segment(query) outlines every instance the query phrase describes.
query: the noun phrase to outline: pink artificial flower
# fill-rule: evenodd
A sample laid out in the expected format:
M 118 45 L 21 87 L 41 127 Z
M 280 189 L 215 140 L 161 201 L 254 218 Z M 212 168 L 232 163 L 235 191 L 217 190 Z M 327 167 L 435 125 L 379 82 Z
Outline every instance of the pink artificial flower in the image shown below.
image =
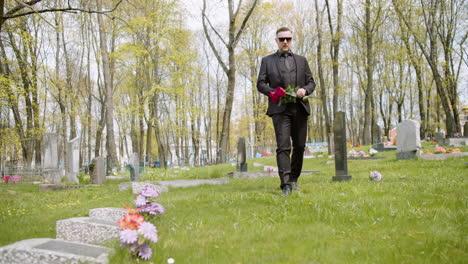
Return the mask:
M 19 181 L 20 177 L 21 176 L 16 175 L 11 177 L 13 178 L 12 179 L 13 183 L 15 183 Z
M 6 176 L 3 176 L 3 179 L 5 183 L 8 183 L 10 179 L 12 176 L 8 176 L 10 175 Z

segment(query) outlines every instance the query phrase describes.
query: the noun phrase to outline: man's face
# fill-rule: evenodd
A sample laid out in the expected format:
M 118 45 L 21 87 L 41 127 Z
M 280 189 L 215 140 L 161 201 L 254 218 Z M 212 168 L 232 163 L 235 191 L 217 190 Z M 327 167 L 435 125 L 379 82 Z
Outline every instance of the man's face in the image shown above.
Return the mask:
M 276 42 L 278 46 L 278 48 L 281 52 L 286 53 L 291 49 L 292 41 L 292 33 L 289 31 L 282 31 L 278 33 L 276 37 Z

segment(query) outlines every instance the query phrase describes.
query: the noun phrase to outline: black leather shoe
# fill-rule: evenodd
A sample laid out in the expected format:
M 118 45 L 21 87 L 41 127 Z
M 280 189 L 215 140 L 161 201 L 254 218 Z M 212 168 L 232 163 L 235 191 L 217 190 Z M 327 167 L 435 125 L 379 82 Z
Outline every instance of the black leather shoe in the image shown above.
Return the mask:
M 283 197 L 288 196 L 292 193 L 291 187 L 287 185 L 283 187 L 282 190 L 282 195 Z
M 292 190 L 299 190 L 299 188 L 297 184 L 297 182 L 291 182 L 291 186 Z

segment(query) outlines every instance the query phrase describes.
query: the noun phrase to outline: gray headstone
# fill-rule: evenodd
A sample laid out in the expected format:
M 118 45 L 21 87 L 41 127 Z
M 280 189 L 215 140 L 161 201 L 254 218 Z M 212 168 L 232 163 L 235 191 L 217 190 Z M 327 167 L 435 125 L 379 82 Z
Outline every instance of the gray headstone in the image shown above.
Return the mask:
M 95 157 L 93 161 L 93 168 L 91 172 L 91 183 L 93 184 L 97 184 L 99 185 L 104 183 L 106 178 L 106 174 L 105 161 L 103 157 Z
M 42 168 L 47 169 L 57 169 L 58 167 L 58 138 L 57 134 L 53 133 L 44 133 L 43 136 L 43 143 L 44 145 Z
M 133 168 L 134 172 L 134 181 L 139 181 L 140 179 L 140 163 L 138 153 L 137 154 L 136 152 L 132 154 L 130 160 L 130 164 Z
M 443 133 L 438 132 L 436 133 L 435 134 L 435 141 L 440 145 L 444 145 L 444 137 Z
M 68 161 L 67 176 L 69 181 L 71 182 L 78 183 L 79 181 L 77 177 L 79 173 L 79 168 L 80 148 L 79 150 L 80 139 L 78 136 L 67 143 L 67 155 Z
M 237 145 L 237 171 L 241 172 L 245 172 L 247 171 L 246 154 L 246 141 L 244 137 L 240 137 L 238 140 Z
M 463 128 L 464 132 L 463 136 L 464 135 L 466 137 L 468 137 L 468 121 L 466 121 Z
M 351 179 L 351 175 L 348 175 L 347 160 L 346 132 L 346 118 L 344 112 L 336 112 L 335 119 L 333 125 L 334 141 L 334 145 L 335 167 L 336 175 L 331 179 L 334 181 L 343 181 Z
M 87 217 L 77 217 L 68 219 L 60 220 L 56 222 L 56 237 L 60 239 L 71 241 L 76 241 L 86 243 L 97 244 L 102 243 L 109 240 L 114 239 L 119 237 L 120 229 L 118 226 L 116 221 L 110 221 L 106 220 Z
M 112 249 L 100 246 L 62 240 L 58 239 L 42 238 L 34 239 L 23 240 L 0 248 L 0 264 L 17 264 L 32 263 L 39 264 L 62 263 L 90 263 L 103 264 L 108 263 L 108 257 L 113 251 Z
M 419 149 L 421 149 L 420 132 L 420 124 L 413 120 L 406 120 L 402 122 L 397 126 L 397 159 L 401 160 L 405 160 L 412 159 L 416 156 Z
M 381 129 L 379 125 L 374 123 L 372 132 L 373 136 L 373 143 L 382 143 Z

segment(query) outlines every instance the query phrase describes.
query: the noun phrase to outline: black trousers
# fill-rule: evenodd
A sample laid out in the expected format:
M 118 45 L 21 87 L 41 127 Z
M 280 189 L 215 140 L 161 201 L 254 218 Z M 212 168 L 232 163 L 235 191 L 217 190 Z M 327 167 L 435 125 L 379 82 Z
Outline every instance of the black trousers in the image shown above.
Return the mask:
M 275 131 L 277 145 L 276 154 L 279 175 L 281 183 L 280 187 L 283 188 L 285 186 L 297 181 L 301 174 L 307 133 L 307 120 L 308 116 L 301 104 L 297 103 L 288 104 L 286 111 L 272 116 L 272 119 Z M 292 143 L 292 158 L 291 155 L 291 141 Z

